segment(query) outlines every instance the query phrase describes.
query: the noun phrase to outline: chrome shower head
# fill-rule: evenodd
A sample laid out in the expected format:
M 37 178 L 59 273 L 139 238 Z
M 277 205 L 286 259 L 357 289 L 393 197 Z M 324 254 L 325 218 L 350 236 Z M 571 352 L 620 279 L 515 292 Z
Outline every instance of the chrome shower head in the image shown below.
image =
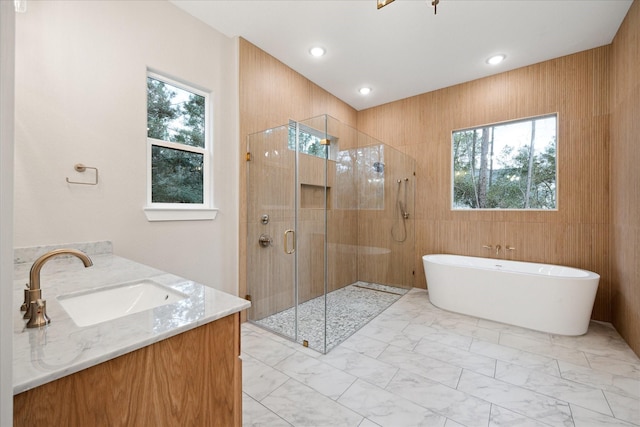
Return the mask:
M 380 162 L 374 162 L 373 164 L 373 168 L 375 172 L 379 173 L 383 173 L 384 171 L 384 167 L 385 167 L 384 163 Z

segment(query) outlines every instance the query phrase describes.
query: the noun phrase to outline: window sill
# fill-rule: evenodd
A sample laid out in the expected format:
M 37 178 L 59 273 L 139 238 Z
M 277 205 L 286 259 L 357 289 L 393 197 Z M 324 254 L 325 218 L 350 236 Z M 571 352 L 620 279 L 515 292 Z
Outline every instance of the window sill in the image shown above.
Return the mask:
M 209 220 L 213 220 L 217 217 L 218 209 L 216 208 L 167 208 L 145 207 L 144 211 L 148 221 L 188 221 Z

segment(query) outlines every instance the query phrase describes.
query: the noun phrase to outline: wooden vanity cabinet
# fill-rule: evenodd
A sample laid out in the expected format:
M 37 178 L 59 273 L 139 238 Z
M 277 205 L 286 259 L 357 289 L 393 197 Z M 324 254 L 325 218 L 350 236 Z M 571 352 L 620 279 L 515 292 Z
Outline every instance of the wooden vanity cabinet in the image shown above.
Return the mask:
M 236 313 L 223 318 L 43 385 L 14 396 L 14 426 L 33 426 L 38 425 L 71 427 L 160 426 L 242 426 L 242 379 L 240 353 L 240 314 Z

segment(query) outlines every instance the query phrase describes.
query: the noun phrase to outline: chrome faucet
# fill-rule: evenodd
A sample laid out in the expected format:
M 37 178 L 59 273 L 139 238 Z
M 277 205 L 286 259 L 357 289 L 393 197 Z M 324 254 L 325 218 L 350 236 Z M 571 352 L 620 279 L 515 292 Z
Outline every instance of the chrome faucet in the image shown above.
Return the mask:
M 498 256 L 501 249 L 501 245 L 498 244 L 498 246 L 497 244 L 495 248 L 496 252 L 496 256 Z
M 92 260 L 84 253 L 75 249 L 57 249 L 46 253 L 38 258 L 33 264 L 30 271 L 28 289 L 24 289 L 24 302 L 21 307 L 21 311 L 26 311 L 23 319 L 28 319 L 27 328 L 33 328 L 43 326 L 51 322 L 46 313 L 46 301 L 42 299 L 40 280 L 40 273 L 42 268 L 47 261 L 54 257 L 62 255 L 71 255 L 75 256 L 81 260 L 86 268 L 93 265 Z

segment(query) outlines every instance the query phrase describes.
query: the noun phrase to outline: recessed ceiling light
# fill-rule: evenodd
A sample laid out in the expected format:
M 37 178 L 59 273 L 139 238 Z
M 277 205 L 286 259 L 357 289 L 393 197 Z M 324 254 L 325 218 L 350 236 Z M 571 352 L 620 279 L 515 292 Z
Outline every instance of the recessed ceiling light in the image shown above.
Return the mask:
M 359 93 L 363 95 L 368 95 L 371 91 L 372 89 L 368 87 L 363 87 L 359 89 Z
M 326 51 L 323 47 L 317 46 L 313 47 L 309 50 L 309 52 L 310 54 L 315 57 L 319 57 L 323 56 L 326 52 Z
M 488 58 L 486 62 L 491 65 L 496 65 L 502 62 L 506 57 L 506 55 L 502 54 L 498 54 Z

